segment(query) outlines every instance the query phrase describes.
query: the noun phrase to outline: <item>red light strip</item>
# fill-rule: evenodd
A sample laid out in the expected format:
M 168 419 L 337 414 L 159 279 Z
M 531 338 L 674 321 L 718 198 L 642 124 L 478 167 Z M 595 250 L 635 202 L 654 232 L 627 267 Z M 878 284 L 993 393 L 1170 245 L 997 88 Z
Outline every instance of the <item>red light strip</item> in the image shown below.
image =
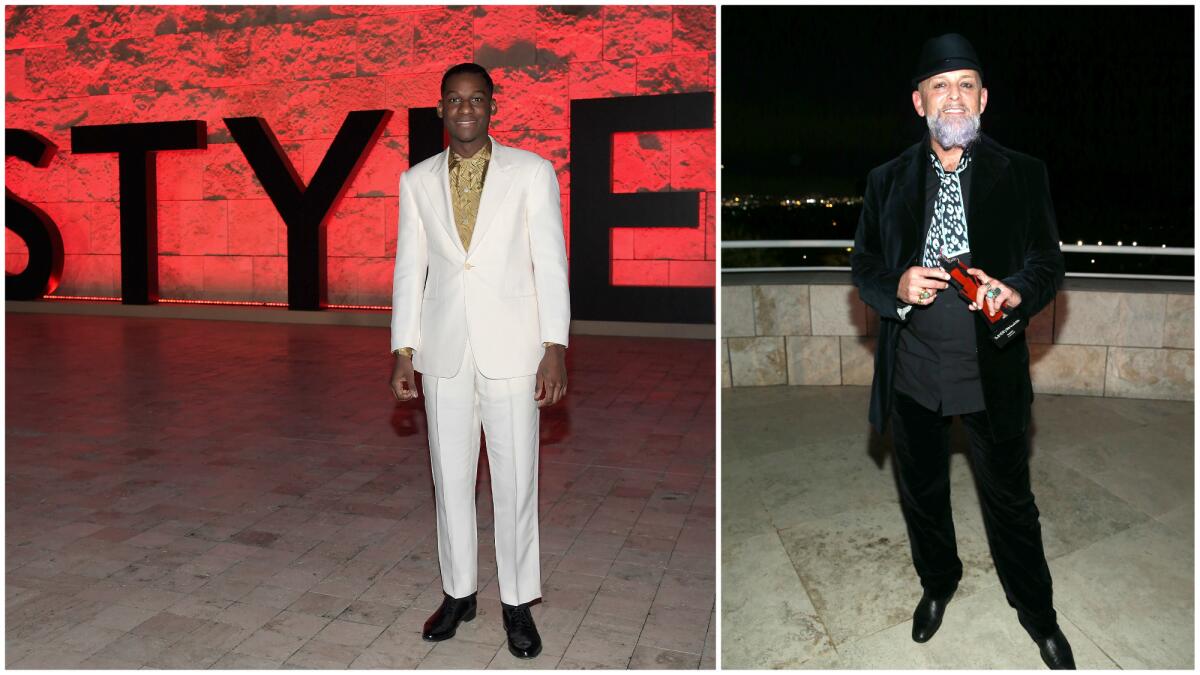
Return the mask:
M 286 302 L 225 301 L 180 299 L 170 299 L 160 298 L 157 302 L 165 304 L 183 304 L 267 307 L 288 307 Z M 43 299 L 64 301 L 89 301 L 120 302 L 122 298 L 116 297 L 43 295 Z M 328 309 L 373 310 L 382 310 L 391 311 L 392 306 L 374 305 L 353 305 L 329 304 L 324 307 Z
M 330 304 L 325 306 L 326 308 L 335 309 L 345 309 L 368 310 L 382 310 L 391 311 L 393 307 L 389 306 L 363 305 L 338 305 Z
M 66 296 L 44 295 L 41 298 L 48 300 L 69 300 L 92 301 L 120 302 L 121 298 L 113 297 L 89 296 Z

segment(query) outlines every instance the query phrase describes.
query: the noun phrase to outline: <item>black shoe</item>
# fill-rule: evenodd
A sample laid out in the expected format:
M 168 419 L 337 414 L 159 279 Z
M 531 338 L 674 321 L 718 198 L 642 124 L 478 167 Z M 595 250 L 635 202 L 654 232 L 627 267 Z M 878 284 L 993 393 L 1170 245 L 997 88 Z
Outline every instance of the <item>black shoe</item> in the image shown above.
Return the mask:
M 1061 629 L 1056 629 L 1053 634 L 1045 638 L 1035 639 L 1035 643 L 1038 645 L 1042 659 L 1049 669 L 1076 669 L 1071 648 Z
M 529 608 L 531 603 L 514 606 L 502 603 L 503 624 L 507 635 L 508 649 L 516 658 L 531 659 L 539 655 L 542 649 L 542 643 Z
M 422 632 L 422 639 L 429 641 L 443 641 L 455 636 L 458 625 L 462 622 L 469 622 L 475 618 L 477 606 L 475 593 L 465 597 L 457 599 L 445 594 L 442 604 L 425 623 Z
M 926 642 L 933 637 L 941 625 L 945 610 L 956 589 L 956 588 L 944 595 L 935 596 L 926 591 L 923 595 L 914 612 L 913 617 L 912 638 L 915 642 L 922 643 Z

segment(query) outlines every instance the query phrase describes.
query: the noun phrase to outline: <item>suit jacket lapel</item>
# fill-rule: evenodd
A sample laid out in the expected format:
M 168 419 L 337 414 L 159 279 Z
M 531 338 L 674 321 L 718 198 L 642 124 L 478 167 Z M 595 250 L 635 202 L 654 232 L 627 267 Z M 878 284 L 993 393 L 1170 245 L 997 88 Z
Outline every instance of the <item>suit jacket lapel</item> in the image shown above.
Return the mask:
M 513 184 L 512 166 L 508 159 L 508 149 L 492 140 L 492 152 L 485 179 L 475 226 L 471 238 L 470 251 L 474 251 L 489 229 L 499 209 Z
M 466 252 L 463 246 L 455 224 L 451 199 L 448 172 L 449 149 L 447 148 L 438 156 L 437 160 L 432 163 L 423 183 L 426 194 L 435 209 L 443 231 L 449 238 L 454 246 L 465 256 Z
M 999 180 L 1008 169 L 1009 160 L 996 151 L 990 138 L 982 136 L 975 149 L 971 171 L 972 171 L 970 201 L 967 218 L 969 243 L 973 252 L 977 250 L 977 241 L 982 245 L 989 233 L 985 231 L 987 220 L 979 215 L 986 212 L 988 198 Z
M 925 220 L 925 194 L 926 154 L 925 150 L 928 146 L 928 139 L 908 149 L 908 162 L 901 175 L 901 183 L 897 189 L 903 200 L 908 216 L 904 230 L 904 250 L 910 262 L 915 255 L 919 263 L 923 248 L 928 224 Z

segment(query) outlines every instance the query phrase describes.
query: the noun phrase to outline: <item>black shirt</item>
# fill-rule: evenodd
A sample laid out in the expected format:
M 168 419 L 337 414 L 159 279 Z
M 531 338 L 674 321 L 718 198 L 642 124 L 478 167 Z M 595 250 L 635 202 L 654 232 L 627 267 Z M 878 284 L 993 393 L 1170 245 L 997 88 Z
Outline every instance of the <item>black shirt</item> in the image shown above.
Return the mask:
M 943 415 L 961 415 L 985 409 L 979 370 L 974 322 L 978 320 L 968 308 L 967 304 L 951 287 L 939 292 L 931 305 L 914 305 L 899 336 L 895 374 L 895 388 L 929 410 L 940 410 Z M 927 235 L 939 186 L 938 177 L 931 163 L 927 163 L 924 223 Z M 959 176 L 962 187 L 964 208 L 969 212 L 972 166 L 968 165 Z M 958 257 L 969 267 L 971 255 L 967 253 Z

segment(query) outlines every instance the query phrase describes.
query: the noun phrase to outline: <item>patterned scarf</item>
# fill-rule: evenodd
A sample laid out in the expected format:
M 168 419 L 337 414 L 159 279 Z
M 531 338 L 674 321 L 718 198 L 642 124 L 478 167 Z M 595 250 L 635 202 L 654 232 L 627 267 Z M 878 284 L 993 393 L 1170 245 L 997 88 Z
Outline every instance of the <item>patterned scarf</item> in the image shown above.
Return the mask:
M 938 252 L 943 252 L 950 258 L 969 252 L 969 248 L 966 217 L 959 173 L 960 174 L 970 165 L 970 154 L 964 152 L 956 170 L 950 173 L 944 169 L 935 154 L 931 152 L 930 157 L 939 181 L 939 188 L 935 199 L 932 219 L 926 241 L 922 264 L 927 267 L 938 267 Z

